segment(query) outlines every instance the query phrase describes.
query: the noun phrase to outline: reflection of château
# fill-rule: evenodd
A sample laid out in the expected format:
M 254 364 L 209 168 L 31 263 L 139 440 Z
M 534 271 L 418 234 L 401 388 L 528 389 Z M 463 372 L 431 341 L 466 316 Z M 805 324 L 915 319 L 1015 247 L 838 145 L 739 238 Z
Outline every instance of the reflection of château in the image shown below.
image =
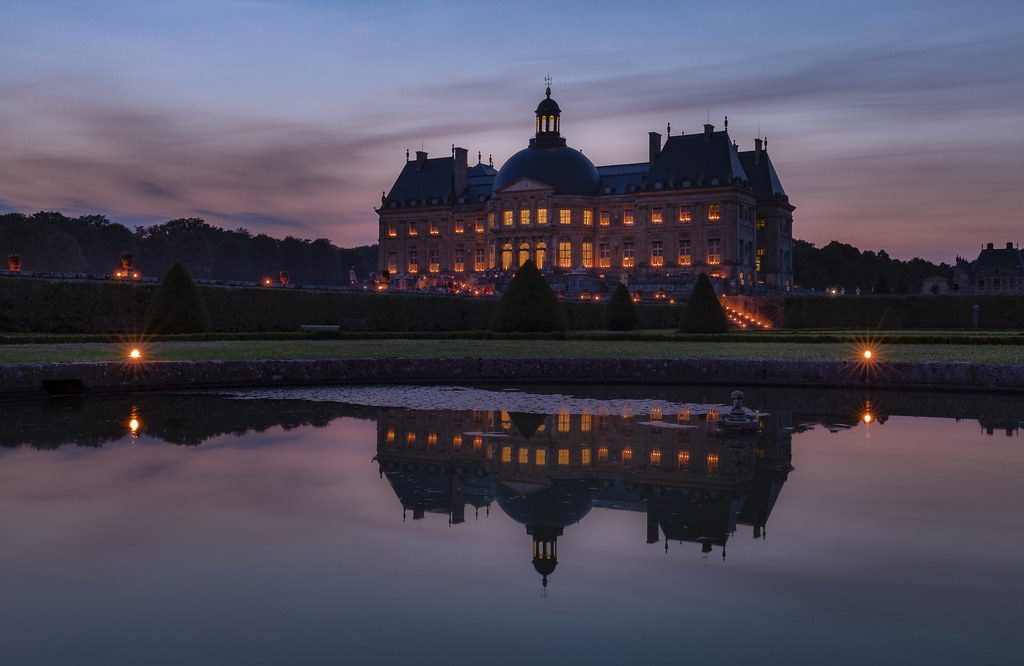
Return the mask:
M 557 540 L 566 527 L 578 522 L 594 507 L 647 513 L 647 542 L 698 542 L 705 553 L 720 545 L 724 559 L 726 542 L 738 524 L 751 525 L 755 537 L 762 537 L 767 519 L 791 468 L 790 432 L 777 416 L 762 415 L 760 432 L 749 436 L 726 436 L 716 426 L 718 412 L 663 414 L 656 410 L 644 415 L 595 413 L 545 415 L 486 411 L 420 411 L 386 407 L 379 412 L 377 462 L 404 506 L 417 520 L 429 512 L 447 514 L 452 524 L 463 523 L 466 504 L 478 509 L 496 503 L 510 518 L 524 525 L 533 539 L 533 563 L 545 583 L 557 564 Z

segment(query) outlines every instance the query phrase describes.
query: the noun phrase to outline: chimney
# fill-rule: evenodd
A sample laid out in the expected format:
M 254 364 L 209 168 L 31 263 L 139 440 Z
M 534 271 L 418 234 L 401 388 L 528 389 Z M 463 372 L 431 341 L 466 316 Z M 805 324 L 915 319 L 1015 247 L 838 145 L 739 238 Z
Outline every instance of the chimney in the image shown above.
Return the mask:
M 421 150 L 416 152 L 416 170 L 419 171 L 423 168 L 427 159 L 428 153 Z
M 754 165 L 759 164 L 762 151 L 762 138 L 756 138 L 754 142 L 755 143 L 754 158 Z
M 649 166 L 652 168 L 661 150 L 661 137 L 660 133 L 651 131 L 649 134 Z
M 1006 245 L 1006 249 L 1008 250 L 1012 250 L 1013 248 L 1013 243 L 1011 242 L 1007 242 Z
M 467 184 L 468 156 L 468 150 L 457 146 L 454 150 L 454 193 L 455 197 L 459 196 L 465 191 Z
M 706 141 L 709 140 L 714 130 L 714 125 L 707 122 L 704 126 L 704 137 Z
M 987 249 L 989 250 L 993 250 L 994 248 L 994 244 L 992 243 L 988 243 L 987 245 Z

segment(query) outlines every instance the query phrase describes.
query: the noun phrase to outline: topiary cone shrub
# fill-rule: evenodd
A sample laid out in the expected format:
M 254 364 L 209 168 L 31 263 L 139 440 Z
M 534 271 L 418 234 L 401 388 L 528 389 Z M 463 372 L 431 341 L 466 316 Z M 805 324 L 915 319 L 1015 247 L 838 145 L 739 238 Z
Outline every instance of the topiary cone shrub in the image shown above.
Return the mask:
M 706 274 L 701 273 L 687 302 L 683 311 L 679 331 L 686 333 L 725 333 L 728 329 L 728 323 L 725 312 Z
M 604 309 L 604 324 L 607 329 L 613 331 L 627 331 L 637 329 L 640 319 L 639 309 L 632 298 L 627 287 L 620 283 L 613 292 Z
M 888 295 L 892 294 L 892 290 L 884 274 L 885 273 L 880 273 L 878 278 L 871 292 L 872 295 Z
M 491 331 L 508 333 L 515 332 L 562 332 L 566 330 L 566 318 L 557 298 L 534 263 L 528 260 L 521 266 L 503 294 L 491 320 Z
M 181 263 L 175 263 L 164 278 L 149 305 L 145 318 L 144 330 L 148 334 L 199 333 L 210 331 L 211 327 L 205 304 L 197 287 Z
M 892 307 L 888 307 L 883 313 L 879 321 L 878 328 L 881 329 L 898 329 L 902 327 L 900 320 L 894 309 Z

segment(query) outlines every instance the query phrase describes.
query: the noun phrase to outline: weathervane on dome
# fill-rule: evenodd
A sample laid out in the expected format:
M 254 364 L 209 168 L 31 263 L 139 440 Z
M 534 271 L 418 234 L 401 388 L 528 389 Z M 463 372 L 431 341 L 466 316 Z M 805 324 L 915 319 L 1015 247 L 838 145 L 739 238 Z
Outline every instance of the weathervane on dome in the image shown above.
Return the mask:
M 550 75 L 550 72 L 548 72 L 544 79 L 546 87 L 546 94 L 549 98 L 551 94 L 550 87 L 552 83 L 553 79 Z

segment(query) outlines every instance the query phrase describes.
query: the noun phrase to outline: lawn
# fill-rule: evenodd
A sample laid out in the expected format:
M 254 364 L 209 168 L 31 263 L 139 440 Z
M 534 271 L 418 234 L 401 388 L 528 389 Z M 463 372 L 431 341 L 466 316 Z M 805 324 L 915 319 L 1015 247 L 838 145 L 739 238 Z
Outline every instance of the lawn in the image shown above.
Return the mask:
M 142 347 L 144 360 L 316 359 L 347 358 L 449 358 L 472 357 L 538 358 L 646 358 L 842 360 L 855 358 L 863 345 L 846 342 L 837 343 L 731 342 L 588 340 L 392 340 L 260 340 L 151 342 Z M 1024 346 L 993 344 L 891 344 L 877 345 L 876 356 L 878 360 L 989 362 L 1007 364 L 1024 364 Z M 128 343 L 56 343 L 40 344 L 0 345 L 0 363 L 125 360 L 128 352 Z

